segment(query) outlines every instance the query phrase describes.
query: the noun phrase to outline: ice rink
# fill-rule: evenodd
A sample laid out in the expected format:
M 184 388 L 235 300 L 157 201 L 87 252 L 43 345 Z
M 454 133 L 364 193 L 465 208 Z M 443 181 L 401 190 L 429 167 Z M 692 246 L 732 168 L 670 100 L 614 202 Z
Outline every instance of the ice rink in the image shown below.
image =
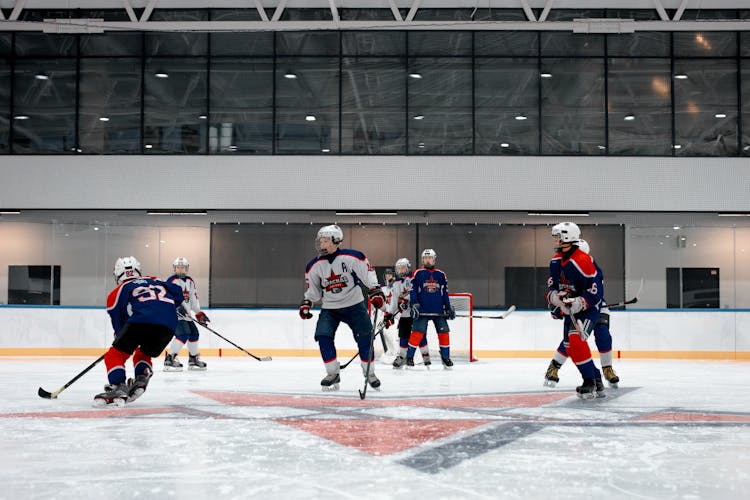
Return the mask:
M 321 393 L 319 383 L 325 372 L 320 359 L 291 357 L 262 363 L 250 358 L 207 358 L 207 372 L 162 372 L 161 359 L 145 396 L 121 409 L 95 409 L 91 400 L 106 382 L 104 365 L 99 365 L 52 401 L 37 397 L 38 386 L 54 392 L 94 360 L 87 358 L 1 358 L 0 499 L 158 498 L 163 499 L 265 499 L 551 498 L 662 499 L 745 498 L 750 488 L 750 390 L 746 389 L 750 366 L 747 362 L 619 360 L 615 365 L 622 382 L 603 399 L 582 402 L 573 395 L 580 378 L 570 361 L 560 372 L 561 382 L 554 390 L 541 386 L 548 359 L 499 359 L 457 364 L 451 372 L 438 367 L 399 371 L 378 363 L 381 391 L 368 390 L 365 402 L 358 397 L 364 377 L 355 362 L 342 372 L 341 392 Z

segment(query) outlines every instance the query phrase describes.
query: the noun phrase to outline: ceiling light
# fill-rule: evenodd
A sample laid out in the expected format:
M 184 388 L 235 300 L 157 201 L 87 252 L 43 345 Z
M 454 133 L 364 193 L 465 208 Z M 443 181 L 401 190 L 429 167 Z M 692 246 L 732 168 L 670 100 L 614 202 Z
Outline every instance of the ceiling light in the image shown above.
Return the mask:
M 750 145 L 747 145 L 743 147 L 743 150 L 746 151 L 750 150 Z
M 545 216 L 566 217 L 587 217 L 591 215 L 587 212 L 528 212 L 528 216 Z
M 198 119 L 203 120 L 207 119 L 207 115 L 203 114 L 202 114 L 198 116 Z
M 410 78 L 415 79 L 422 79 L 422 75 L 418 73 L 410 73 L 409 76 Z
M 635 120 L 635 116 L 631 114 L 629 114 L 624 117 L 625 122 L 626 121 L 631 121 Z
M 151 144 L 145 144 L 144 148 L 145 147 L 147 149 L 152 149 L 153 147 L 153 145 Z
M 507 148 L 509 147 L 509 143 L 502 143 L 499 145 L 503 148 Z
M 688 79 L 688 76 L 685 74 L 675 74 L 674 77 L 675 79 L 682 80 Z
M 682 146 L 680 144 L 676 144 L 672 146 L 674 147 L 672 148 L 677 149 L 681 149 Z
M 717 215 L 721 217 L 750 217 L 750 213 L 746 213 L 736 212 L 737 213 L 729 212 L 719 212 Z
M 99 117 L 99 121 L 103 122 L 107 122 L 110 121 L 110 118 L 108 117 L 101 116 L 103 117 Z
M 19 215 L 21 214 L 20 210 L 0 210 L 0 215 Z
M 297 75 L 293 73 L 289 72 L 288 71 L 285 75 L 284 73 L 284 77 L 288 79 L 296 79 L 297 77 Z
M 421 142 L 417 144 L 418 148 L 424 148 L 425 146 L 426 145 L 422 142 Z
M 176 216 L 183 215 L 199 215 L 203 216 L 207 215 L 207 211 L 203 210 L 204 211 L 192 211 L 158 210 L 147 210 L 146 213 L 148 215 L 168 215 L 172 216 L 172 215 Z
M 725 118 L 728 116 L 724 113 L 717 113 L 713 116 L 715 116 L 715 118 Z
M 597 147 L 599 148 L 597 149 L 604 150 L 606 149 L 606 146 L 602 145 L 598 145 Z
M 305 118 L 305 120 L 311 122 L 316 121 L 316 117 L 313 115 L 307 115 Z
M 515 119 L 520 121 L 525 120 L 527 120 L 527 117 L 524 115 L 523 114 L 515 116 Z
M 30 117 L 27 115 L 17 115 L 13 117 L 15 118 L 13 119 L 18 120 L 28 120 Z
M 679 230 L 680 228 L 680 226 L 673 226 L 673 230 Z
M 164 79 L 169 77 L 169 75 L 165 73 L 163 73 L 159 72 L 161 73 L 156 73 L 153 75 L 157 78 L 161 78 Z
M 45 81 L 45 80 L 49 80 L 49 76 L 48 75 L 40 74 L 36 74 L 35 77 L 35 79 Z
M 230 151 L 237 151 L 238 149 L 239 148 L 235 145 L 231 145 L 226 148 Z
M 341 212 L 337 211 L 336 214 L 338 216 L 394 216 L 398 215 L 398 212 L 366 212 L 368 211 L 360 212 Z
M 321 148 L 321 152 L 325 153 L 329 153 L 330 151 L 330 149 L 326 148 L 322 149 Z
M 540 76 L 542 78 L 551 78 L 552 76 L 552 74 L 550 73 L 541 73 Z
M 412 118 L 414 118 L 414 120 L 420 120 L 424 119 L 424 116 L 422 115 L 416 115 Z

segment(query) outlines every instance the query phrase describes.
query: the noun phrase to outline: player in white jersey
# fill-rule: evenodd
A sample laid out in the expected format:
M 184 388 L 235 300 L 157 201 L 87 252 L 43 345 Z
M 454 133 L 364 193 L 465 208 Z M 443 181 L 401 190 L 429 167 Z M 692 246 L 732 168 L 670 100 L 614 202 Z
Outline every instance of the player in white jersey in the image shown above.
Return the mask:
M 299 315 L 303 320 L 312 318 L 310 311 L 314 303 L 322 300 L 321 310 L 316 326 L 315 335 L 326 370 L 327 375 L 321 380 L 322 390 L 338 390 L 340 381 L 340 364 L 338 360 L 334 339 L 339 324 L 343 322 L 350 327 L 357 343 L 363 372 L 372 388 L 380 387 L 380 380 L 374 375 L 374 363 L 367 363 L 372 360 L 371 341 L 373 326 L 360 285 L 364 285 L 369 291 L 368 297 L 375 308 L 381 309 L 384 305 L 385 297 L 377 279 L 375 271 L 363 253 L 355 250 L 338 248 L 343 240 L 343 232 L 338 225 L 330 225 L 322 228 L 317 232 L 316 245 L 319 256 L 310 261 L 306 267 L 305 278 L 307 289 L 299 309 Z
M 411 264 L 407 258 L 399 258 L 395 265 L 396 277 L 391 289 L 393 298 L 386 308 L 386 312 L 384 317 L 387 327 L 394 323 L 396 315 L 401 314 L 398 324 L 399 338 L 399 352 L 393 363 L 394 370 L 405 366 L 408 341 L 411 333 L 412 319 L 410 314 L 411 270 Z M 431 365 L 426 335 L 419 344 L 425 367 Z
M 189 351 L 189 370 L 206 370 L 206 363 L 200 359 L 199 348 L 199 332 L 193 321 L 189 319 L 191 312 L 195 313 L 195 320 L 204 325 L 210 321 L 205 313 L 201 311 L 196 282 L 188 275 L 189 269 L 189 260 L 184 257 L 177 257 L 173 262 L 173 273 L 166 281 L 180 286 L 183 291 L 184 299 L 182 309 L 177 311 L 187 319 L 178 318 L 178 324 L 175 330 L 175 336 L 170 345 L 164 361 L 164 371 L 182 371 L 183 367 L 182 363 L 177 359 L 177 355 L 186 343 Z

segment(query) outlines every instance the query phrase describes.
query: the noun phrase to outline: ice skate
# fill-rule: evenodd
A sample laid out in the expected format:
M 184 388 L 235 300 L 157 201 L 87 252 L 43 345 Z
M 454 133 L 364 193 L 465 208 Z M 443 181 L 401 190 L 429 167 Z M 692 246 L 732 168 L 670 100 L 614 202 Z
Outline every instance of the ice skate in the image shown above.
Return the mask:
M 325 364 L 327 374 L 321 381 L 321 389 L 324 391 L 338 391 L 340 387 L 340 363 L 336 361 Z
M 422 355 L 423 359 L 423 363 L 425 367 L 429 368 L 431 365 L 430 353 L 425 353 Z
M 451 357 L 441 357 L 442 362 L 444 369 L 448 370 L 452 370 L 452 368 L 454 364 L 450 358 Z
M 392 364 L 394 369 L 401 369 L 406 363 L 406 359 L 404 356 L 398 355 Z
M 171 354 L 167 353 L 165 357 L 163 371 L 182 371 L 183 367 L 182 363 L 178 360 L 176 354 Z
M 596 383 L 595 379 L 584 379 L 581 386 L 576 387 L 576 391 L 579 398 L 586 400 L 594 399 L 596 396 L 595 392 L 596 388 Z
M 407 369 L 413 369 L 415 366 L 414 359 L 412 358 L 406 358 L 406 365 Z
M 602 380 L 601 377 L 599 377 L 595 379 L 596 389 L 596 398 L 605 398 L 606 396 L 604 385 Z
M 143 374 L 136 376 L 134 380 L 130 380 L 128 384 L 128 398 L 126 402 L 129 403 L 137 399 L 145 392 L 150 379 L 153 374 L 152 369 L 146 368 Z
M 362 369 L 363 375 L 365 375 L 370 386 L 374 389 L 379 390 L 381 383 L 377 377 L 374 372 L 374 365 L 370 364 L 369 370 L 369 374 L 367 374 L 368 367 L 368 363 L 362 362 Z
M 545 375 L 544 386 L 549 387 L 555 387 L 559 381 L 558 371 L 562 365 L 553 359 L 550 363 L 548 367 Z
M 207 364 L 200 359 L 200 353 L 195 355 L 189 355 L 189 370 L 203 371 L 207 370 L 206 369 Z
M 607 379 L 608 383 L 611 388 L 618 388 L 619 381 L 620 381 L 619 377 L 615 372 L 612 366 L 603 366 L 602 369 L 604 377 Z
M 115 406 L 117 407 L 124 406 L 129 396 L 128 391 L 128 385 L 124 383 L 114 385 L 109 384 L 105 386 L 105 392 L 98 394 L 94 398 L 94 406 Z

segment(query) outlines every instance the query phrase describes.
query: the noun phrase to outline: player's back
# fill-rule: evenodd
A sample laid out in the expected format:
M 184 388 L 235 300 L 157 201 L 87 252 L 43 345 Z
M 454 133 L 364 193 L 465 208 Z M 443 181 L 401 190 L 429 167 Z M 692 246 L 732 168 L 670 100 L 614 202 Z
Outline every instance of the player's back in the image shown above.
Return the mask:
M 127 314 L 126 322 L 137 323 L 159 324 L 174 329 L 177 321 L 175 309 L 183 300 L 182 288 L 174 284 L 163 282 L 151 277 L 146 277 L 128 281 L 122 284 L 110 293 L 107 302 L 107 308 L 110 313 L 120 314 L 123 318 Z

